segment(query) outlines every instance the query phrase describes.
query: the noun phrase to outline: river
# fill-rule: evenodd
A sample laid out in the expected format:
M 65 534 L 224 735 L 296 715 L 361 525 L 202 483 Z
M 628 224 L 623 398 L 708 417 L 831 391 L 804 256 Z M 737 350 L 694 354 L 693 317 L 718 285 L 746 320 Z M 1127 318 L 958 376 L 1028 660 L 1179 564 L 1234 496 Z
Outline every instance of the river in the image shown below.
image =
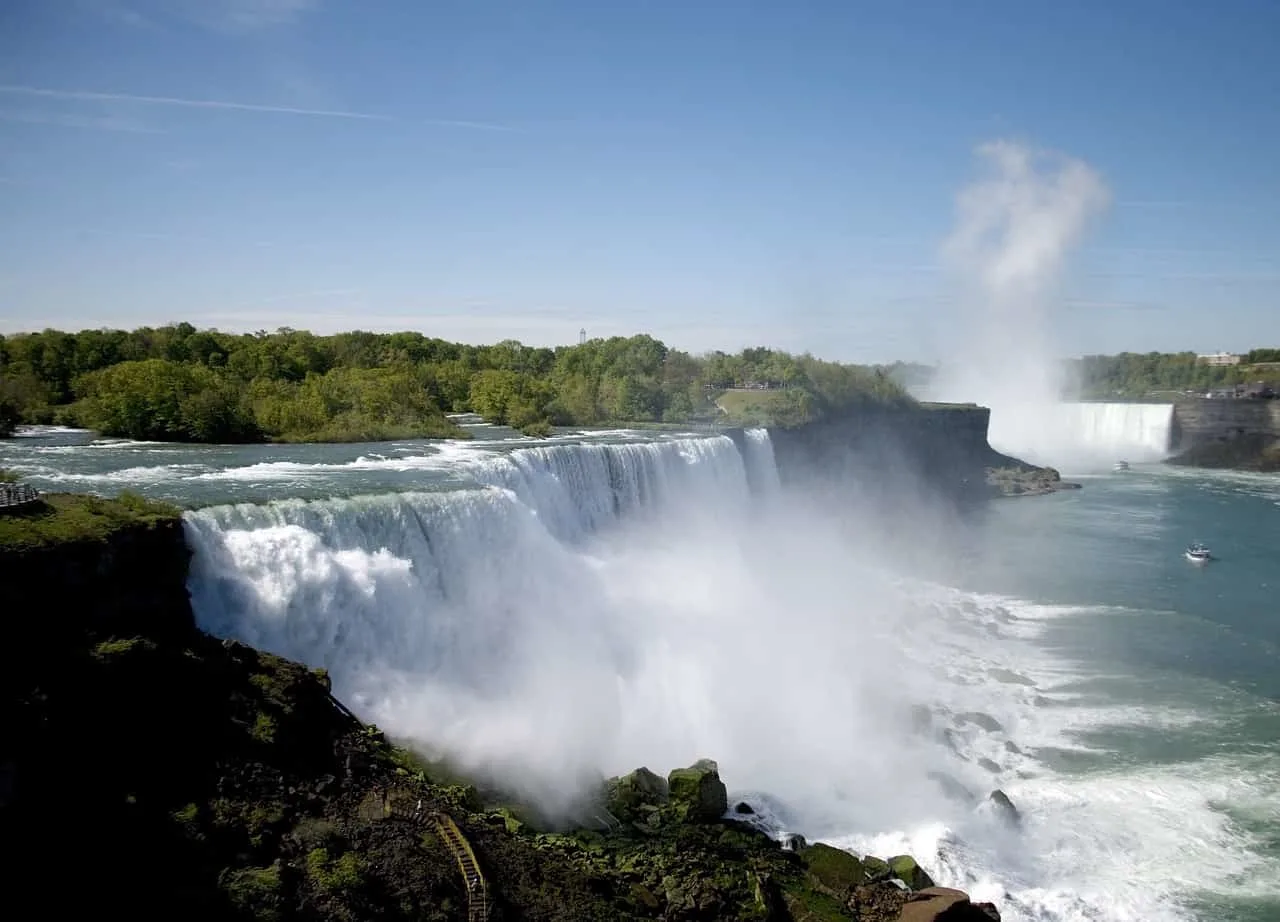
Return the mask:
M 661 772 L 704 755 L 718 760 L 732 797 L 753 803 L 765 822 L 859 850 L 915 854 L 940 882 L 998 902 L 1006 920 L 1259 921 L 1280 918 L 1280 478 L 1135 464 L 1130 472 L 1080 475 L 1082 490 L 992 503 L 957 517 L 915 507 L 905 496 L 895 521 L 878 519 L 833 495 L 780 488 L 767 435 L 757 430 L 741 445 L 692 433 L 592 432 L 537 443 L 469 419 L 476 440 L 358 445 L 195 447 L 97 439 L 90 433 L 38 428 L 0 445 L 0 463 L 43 490 L 136 491 L 186 506 L 193 604 L 202 626 L 329 669 L 342 698 L 388 731 L 500 776 L 551 806 L 566 805 L 599 775 L 646 765 Z M 1182 559 L 1182 547 L 1203 538 L 1220 559 L 1199 568 Z M 1022 813 L 1014 825 L 984 800 L 999 787 Z

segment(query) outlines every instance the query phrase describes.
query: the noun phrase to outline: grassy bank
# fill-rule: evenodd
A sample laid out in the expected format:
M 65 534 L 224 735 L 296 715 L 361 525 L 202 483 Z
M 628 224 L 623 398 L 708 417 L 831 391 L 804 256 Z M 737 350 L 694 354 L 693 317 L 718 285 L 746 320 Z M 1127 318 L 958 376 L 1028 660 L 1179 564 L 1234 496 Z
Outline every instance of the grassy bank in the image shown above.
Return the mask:
M 45 547 L 71 542 L 107 542 L 115 534 L 124 529 L 139 527 L 148 528 L 172 522 L 182 514 L 177 507 L 149 500 L 126 491 L 113 500 L 87 495 L 56 493 L 46 494 L 35 504 L 0 516 L 0 552 Z

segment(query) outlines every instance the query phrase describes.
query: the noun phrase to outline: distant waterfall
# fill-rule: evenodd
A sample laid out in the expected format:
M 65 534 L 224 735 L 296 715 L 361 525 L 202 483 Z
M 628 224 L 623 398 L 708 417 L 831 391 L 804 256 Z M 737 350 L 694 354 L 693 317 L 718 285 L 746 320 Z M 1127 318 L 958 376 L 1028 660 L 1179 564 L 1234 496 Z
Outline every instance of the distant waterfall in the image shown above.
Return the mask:
M 1159 461 L 1170 454 L 1174 404 L 1099 402 L 1065 402 L 1041 406 L 1021 405 L 1011 407 L 993 406 L 989 437 L 992 447 L 1030 462 L 1077 469 L 1107 466 L 1119 459 L 1140 462 Z
M 1068 404 L 1073 423 L 1068 430 L 1078 438 L 1081 445 L 1115 457 L 1136 460 L 1158 460 L 1169 454 L 1174 404 L 1123 403 L 1086 403 Z

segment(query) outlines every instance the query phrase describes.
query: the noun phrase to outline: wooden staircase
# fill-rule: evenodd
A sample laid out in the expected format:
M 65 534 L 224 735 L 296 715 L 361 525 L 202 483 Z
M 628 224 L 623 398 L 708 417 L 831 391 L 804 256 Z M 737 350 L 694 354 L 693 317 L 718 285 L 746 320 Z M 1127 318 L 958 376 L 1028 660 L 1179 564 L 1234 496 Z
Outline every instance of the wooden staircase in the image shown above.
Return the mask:
M 432 824 L 439 836 L 453 856 L 464 881 L 468 900 L 468 922 L 489 922 L 490 905 L 487 893 L 487 884 L 472 848 L 452 817 L 442 812 L 425 812 L 420 800 L 416 807 L 410 810 L 393 806 L 386 808 L 389 815 L 420 825 Z
M 454 856 L 466 884 L 468 899 L 468 922 L 487 922 L 489 915 L 489 905 L 486 882 L 480 870 L 478 862 L 471 847 L 451 817 L 443 813 L 434 813 L 432 818 L 442 839 Z

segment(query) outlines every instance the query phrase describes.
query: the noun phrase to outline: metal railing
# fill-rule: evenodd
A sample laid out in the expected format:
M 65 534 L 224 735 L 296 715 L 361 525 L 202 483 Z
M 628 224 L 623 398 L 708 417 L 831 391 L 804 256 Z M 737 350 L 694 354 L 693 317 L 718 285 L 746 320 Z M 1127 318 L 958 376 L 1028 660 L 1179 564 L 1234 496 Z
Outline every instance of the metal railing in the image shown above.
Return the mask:
M 11 511 L 37 502 L 40 498 L 40 492 L 28 484 L 18 483 L 0 483 L 0 512 Z

